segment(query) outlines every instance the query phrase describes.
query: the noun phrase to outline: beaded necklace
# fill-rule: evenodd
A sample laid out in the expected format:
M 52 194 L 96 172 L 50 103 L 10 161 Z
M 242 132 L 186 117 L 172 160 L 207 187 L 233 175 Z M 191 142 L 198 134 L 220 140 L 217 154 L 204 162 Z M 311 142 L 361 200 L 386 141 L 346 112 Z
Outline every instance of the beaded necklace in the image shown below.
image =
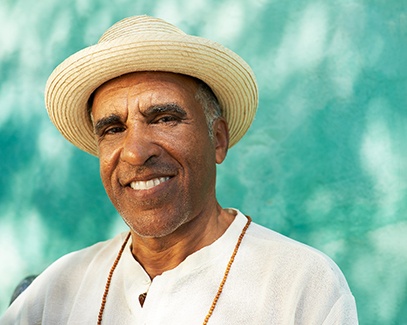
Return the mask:
M 222 280 L 219 286 L 217 293 L 207 314 L 202 325 L 206 325 L 212 315 L 222 291 L 228 276 L 230 270 L 232 265 L 243 238 L 251 222 L 251 218 L 247 215 L 247 222 L 242 231 L 235 246 L 234 250 L 230 258 L 227 266 Z M 97 325 L 102 325 L 103 314 L 105 307 L 110 286 L 113 274 L 116 268 L 124 250 L 127 243 L 130 237 L 130 231 L 124 241 L 112 266 L 109 272 L 105 287 L 104 293 L 102 297 L 102 300 L 98 316 Z

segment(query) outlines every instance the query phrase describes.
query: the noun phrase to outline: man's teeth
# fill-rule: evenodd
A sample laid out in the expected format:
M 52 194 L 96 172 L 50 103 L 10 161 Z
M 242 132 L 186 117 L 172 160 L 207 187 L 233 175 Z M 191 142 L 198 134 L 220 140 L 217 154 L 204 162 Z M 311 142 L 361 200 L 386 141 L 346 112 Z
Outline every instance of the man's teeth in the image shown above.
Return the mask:
M 170 177 L 159 177 L 161 178 L 156 178 L 151 180 L 145 181 L 135 181 L 130 183 L 130 187 L 135 190 L 145 190 L 150 189 L 170 179 L 168 178 Z

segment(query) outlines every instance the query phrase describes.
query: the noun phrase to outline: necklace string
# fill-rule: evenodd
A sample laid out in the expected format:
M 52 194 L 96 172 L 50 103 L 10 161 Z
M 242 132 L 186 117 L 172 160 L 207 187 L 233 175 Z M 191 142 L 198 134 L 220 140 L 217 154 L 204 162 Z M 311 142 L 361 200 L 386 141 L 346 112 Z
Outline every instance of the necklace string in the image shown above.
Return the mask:
M 221 294 L 226 281 L 229 274 L 229 272 L 234 261 L 236 255 L 241 243 L 244 236 L 251 222 L 251 218 L 247 215 L 247 222 L 242 231 L 235 246 L 234 250 L 231 256 L 227 266 L 222 280 L 220 284 L 216 295 L 208 312 L 202 325 L 206 325 L 208 323 L 209 319 L 212 315 Z
M 225 284 L 236 255 L 241 244 L 243 238 L 252 220 L 248 215 L 247 217 L 247 222 L 242 230 L 228 263 L 221 282 L 218 288 L 218 290 L 209 310 L 204 320 L 203 325 L 207 325 L 210 317 L 211 317 L 216 306 Z M 102 300 L 98 316 L 97 325 L 101 325 L 102 323 L 103 315 L 112 278 L 114 272 L 130 237 L 130 231 L 126 237 L 111 268 L 109 272 L 105 287 L 104 293 L 102 297 Z
M 128 241 L 130 237 L 131 233 L 129 232 L 126 237 L 111 268 L 109 272 L 108 278 L 105 287 L 104 293 L 102 297 L 102 300 L 99 312 L 98 317 L 97 325 L 101 325 L 104 311 L 111 282 L 114 270 L 115 270 L 124 250 Z

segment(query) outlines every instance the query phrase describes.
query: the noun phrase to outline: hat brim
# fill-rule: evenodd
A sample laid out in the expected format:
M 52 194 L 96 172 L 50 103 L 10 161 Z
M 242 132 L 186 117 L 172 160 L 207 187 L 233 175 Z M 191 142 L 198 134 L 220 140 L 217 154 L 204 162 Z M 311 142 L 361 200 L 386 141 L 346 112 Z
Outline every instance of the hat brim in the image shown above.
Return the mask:
M 139 35 L 102 42 L 84 49 L 74 54 L 61 63 L 53 72 L 48 79 L 45 92 L 46 107 L 51 120 L 62 134 L 72 143 L 79 148 L 93 155 L 98 156 L 98 151 L 91 121 L 88 115 L 87 108 L 89 98 L 94 91 L 105 82 L 128 73 L 142 71 L 158 71 L 178 73 L 195 77 L 205 82 L 213 91 L 217 97 L 223 111 L 224 116 L 228 123 L 230 139 L 229 148 L 237 143 L 247 131 L 253 121 L 258 101 L 258 92 L 255 77 L 250 67 L 235 53 L 215 42 L 195 36 L 171 34 L 159 35 L 155 33 L 144 33 Z

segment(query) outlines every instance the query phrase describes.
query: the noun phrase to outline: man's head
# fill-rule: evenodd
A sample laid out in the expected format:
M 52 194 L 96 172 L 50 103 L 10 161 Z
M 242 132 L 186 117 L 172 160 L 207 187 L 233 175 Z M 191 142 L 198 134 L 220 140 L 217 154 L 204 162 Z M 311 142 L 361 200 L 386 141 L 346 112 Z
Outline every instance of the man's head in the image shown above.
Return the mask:
M 228 148 L 235 144 L 245 133 L 253 120 L 257 105 L 257 87 L 254 75 L 250 68 L 238 55 L 215 42 L 186 34 L 174 26 L 162 20 L 145 16 L 139 16 L 122 20 L 111 27 L 96 44 L 74 54 L 59 65 L 48 79 L 45 96 L 48 112 L 52 121 L 64 136 L 79 148 L 99 157 L 101 177 L 107 193 L 120 214 L 135 233 L 145 237 L 162 237 L 174 232 L 182 225 L 191 225 L 190 220 L 200 220 L 199 215 L 214 215 L 219 209 L 215 194 L 216 163 L 221 163 L 225 158 Z
M 164 71 L 193 77 L 201 81 L 209 87 L 216 97 L 223 115 L 229 126 L 230 139 L 229 148 L 237 143 L 246 132 L 253 121 L 257 106 L 258 96 L 257 86 L 253 72 L 243 59 L 233 52 L 219 44 L 210 40 L 186 34 L 176 27 L 162 20 L 146 16 L 136 16 L 119 21 L 106 31 L 97 44 L 84 49 L 72 55 L 58 66 L 48 79 L 45 94 L 46 105 L 50 118 L 59 130 L 68 140 L 81 149 L 93 155 L 98 156 L 97 146 L 94 140 L 92 124 L 87 111 L 89 98 L 96 89 L 108 81 L 128 73 L 146 71 Z
M 137 72 L 117 78 L 106 83 L 97 89 L 95 93 L 91 112 L 99 154 L 101 177 L 105 188 L 111 200 L 131 229 L 142 236 L 161 237 L 173 232 L 180 226 L 198 215 L 202 215 L 216 207 L 215 187 L 216 165 L 224 160 L 228 147 L 228 132 L 225 120 L 219 116 L 211 122 L 212 137 L 208 131 L 208 119 L 212 114 L 205 113 L 203 102 L 209 100 L 200 98 L 205 92 L 194 78 L 178 74 L 158 72 Z

